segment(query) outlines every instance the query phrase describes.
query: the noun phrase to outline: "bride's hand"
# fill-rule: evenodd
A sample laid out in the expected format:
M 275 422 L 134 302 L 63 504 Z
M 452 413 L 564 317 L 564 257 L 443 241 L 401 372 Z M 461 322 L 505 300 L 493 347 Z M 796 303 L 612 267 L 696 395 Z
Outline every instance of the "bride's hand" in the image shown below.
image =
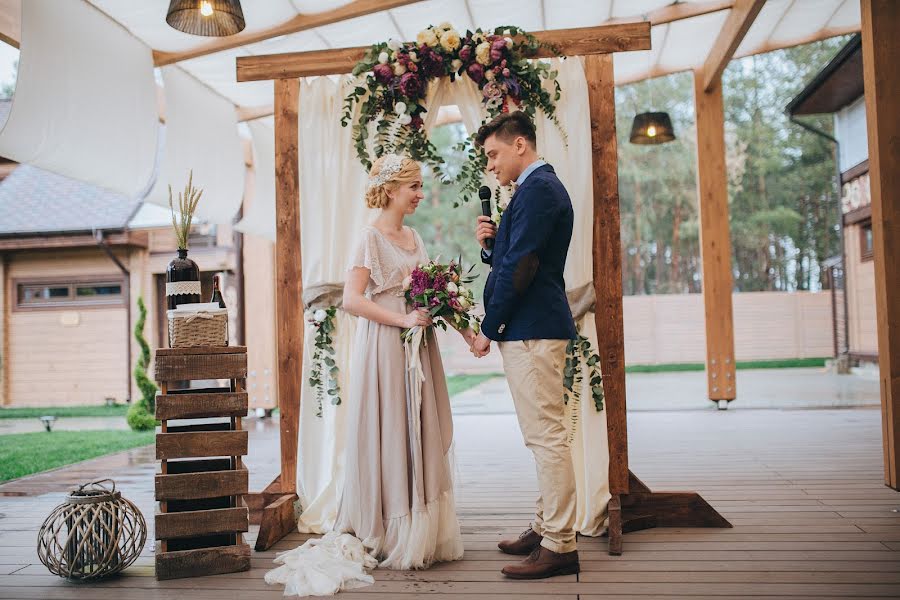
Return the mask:
M 460 331 L 460 333 L 470 348 L 477 336 L 472 328 L 468 328 Z
M 432 319 L 426 309 L 417 309 L 405 315 L 401 318 L 401 327 L 408 329 L 418 326 L 422 326 L 424 327 L 432 325 Z

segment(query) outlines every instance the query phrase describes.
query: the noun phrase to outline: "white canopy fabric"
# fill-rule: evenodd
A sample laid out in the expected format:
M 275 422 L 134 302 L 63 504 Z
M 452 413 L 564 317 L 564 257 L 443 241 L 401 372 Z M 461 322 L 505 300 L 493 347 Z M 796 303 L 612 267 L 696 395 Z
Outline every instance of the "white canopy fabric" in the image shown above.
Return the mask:
M 274 127 L 265 120 L 260 119 L 249 123 L 253 150 L 253 166 L 254 170 L 253 187 L 253 201 L 249 205 L 245 204 L 243 218 L 234 228 L 244 233 L 256 235 L 273 242 L 276 240 L 275 173 Z
M 152 179 L 157 146 L 158 118 L 151 49 L 111 19 L 87 3 L 46 0 L 30 0 L 23 5 L 19 74 L 9 119 L 0 134 L 0 155 L 134 197 L 146 190 Z
M 245 166 L 234 106 L 222 97 L 176 66 L 162 68 L 166 100 L 166 122 L 162 166 L 155 185 L 147 200 L 165 206 L 169 203 L 168 186 L 171 185 L 174 199 L 177 204 L 177 193 L 183 189 L 192 170 L 194 186 L 203 189 L 203 195 L 198 205 L 196 214 L 200 218 L 219 224 L 230 224 L 243 199 Z
M 191 59 L 180 63 L 186 70 L 236 104 L 254 106 L 270 105 L 273 98 L 272 86 L 259 82 L 235 83 L 235 56 L 265 54 L 367 45 L 390 38 L 412 40 L 420 30 L 431 24 L 448 21 L 461 30 L 513 24 L 531 31 L 596 26 L 613 20 L 640 19 L 675 2 L 670 0 L 469 0 L 428 0 L 243 46 L 239 48 Z M 859 0 L 768 0 L 736 53 L 737 57 L 859 29 L 860 17 Z M 702 66 L 730 11 L 726 9 L 711 13 L 654 26 L 652 30 L 653 50 L 616 54 L 614 59 L 617 84 Z M 177 52 L 203 46 L 209 41 L 171 29 L 165 22 L 166 3 L 137 0 L 90 0 L 156 51 Z M 264 2 L 243 2 L 248 32 L 262 31 L 283 23 L 300 14 L 320 13 L 348 4 L 350 0 L 268 0 Z M 722 4 L 718 0 L 686 0 L 682 4 L 697 5 Z

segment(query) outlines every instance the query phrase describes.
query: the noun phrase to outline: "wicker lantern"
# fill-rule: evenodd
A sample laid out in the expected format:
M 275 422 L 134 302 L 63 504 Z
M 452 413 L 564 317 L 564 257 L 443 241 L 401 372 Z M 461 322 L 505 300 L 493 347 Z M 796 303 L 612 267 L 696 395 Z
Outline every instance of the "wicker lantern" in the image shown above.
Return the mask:
M 41 562 L 54 574 L 73 580 L 95 580 L 115 574 L 132 564 L 140 554 L 146 541 L 146 522 L 137 507 L 115 490 L 115 483 L 107 479 L 83 485 L 69 495 L 64 503 L 54 509 L 44 523 L 39 533 L 37 551 Z M 105 482 L 112 483 L 111 488 L 106 486 Z

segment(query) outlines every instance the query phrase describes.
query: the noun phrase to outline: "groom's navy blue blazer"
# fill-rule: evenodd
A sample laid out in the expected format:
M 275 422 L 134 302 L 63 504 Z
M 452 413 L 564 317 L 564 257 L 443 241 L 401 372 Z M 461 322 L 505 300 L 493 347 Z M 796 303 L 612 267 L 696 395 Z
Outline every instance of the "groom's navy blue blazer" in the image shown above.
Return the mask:
M 543 339 L 575 339 L 577 333 L 566 295 L 563 274 L 573 229 L 573 209 L 568 193 L 550 165 L 543 165 L 531 173 L 517 189 L 503 214 L 491 254 L 482 253 L 482 260 L 492 267 L 485 286 L 484 297 L 486 312 L 481 328 L 486 337 L 496 341 Z

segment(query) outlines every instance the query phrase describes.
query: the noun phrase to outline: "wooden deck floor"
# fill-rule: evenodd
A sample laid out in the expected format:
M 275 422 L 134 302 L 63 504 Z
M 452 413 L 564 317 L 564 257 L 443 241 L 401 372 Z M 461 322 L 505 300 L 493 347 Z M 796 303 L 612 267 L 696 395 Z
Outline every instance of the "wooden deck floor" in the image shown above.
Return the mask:
M 742 411 L 738 408 L 726 412 L 696 411 L 630 414 L 631 468 L 654 490 L 697 490 L 735 526 L 726 530 L 659 529 L 626 535 L 624 556 L 609 557 L 604 539 L 579 539 L 583 573 L 539 582 L 504 581 L 498 570 L 508 561 L 494 547 L 499 538 L 516 534 L 528 523 L 536 487 L 529 455 L 522 447 L 513 415 L 463 416 L 456 420 L 458 500 L 466 547 L 465 560 L 419 572 L 375 571 L 376 585 L 340 597 L 372 600 L 428 598 L 530 600 L 534 599 L 787 597 L 794 598 L 900 598 L 900 494 L 883 486 L 880 415 L 877 410 Z M 95 476 L 98 467 L 117 479 L 120 487 L 148 515 L 153 515 L 151 454 L 142 450 L 126 455 L 0 486 L 0 598 L 122 600 L 183 597 L 199 600 L 279 598 L 283 591 L 262 581 L 276 551 L 287 550 L 305 539 L 294 534 L 269 552 L 253 554 L 253 569 L 247 573 L 160 582 L 153 577 L 152 545 L 125 575 L 101 584 L 73 585 L 49 574 L 37 560 L 34 548 L 37 528 L 71 483 Z M 251 436 L 250 466 L 257 489 L 275 472 L 271 431 Z

